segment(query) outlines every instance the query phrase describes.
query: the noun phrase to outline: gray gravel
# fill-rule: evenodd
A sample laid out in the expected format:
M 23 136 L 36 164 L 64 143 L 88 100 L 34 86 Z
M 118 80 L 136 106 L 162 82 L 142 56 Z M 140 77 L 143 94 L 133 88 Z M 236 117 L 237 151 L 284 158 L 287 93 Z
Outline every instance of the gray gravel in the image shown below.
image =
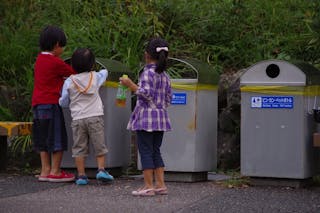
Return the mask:
M 38 182 L 33 176 L 25 176 L 0 174 L 0 212 L 36 212 L 91 212 L 174 212 L 186 213 L 193 212 L 241 212 L 265 212 L 269 213 L 276 212 L 320 212 L 320 187 L 299 188 L 279 187 L 255 186 L 240 188 L 227 188 L 219 184 L 212 180 L 204 182 L 189 183 L 171 182 L 166 182 L 169 189 L 169 195 L 149 197 L 135 197 L 131 195 L 131 191 L 136 189 L 143 184 L 142 178 L 118 178 L 111 184 L 100 184 L 94 180 L 90 180 L 90 184 L 86 186 L 78 186 L 72 183 L 56 183 Z

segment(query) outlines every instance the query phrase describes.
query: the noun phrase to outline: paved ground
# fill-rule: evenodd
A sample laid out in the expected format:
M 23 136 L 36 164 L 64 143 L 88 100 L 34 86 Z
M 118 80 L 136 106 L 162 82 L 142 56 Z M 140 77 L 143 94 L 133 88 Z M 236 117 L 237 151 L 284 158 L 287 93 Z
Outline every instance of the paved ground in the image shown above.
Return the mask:
M 218 175 L 211 175 L 210 181 L 192 183 L 170 182 L 166 182 L 169 189 L 169 195 L 149 197 L 135 197 L 131 195 L 131 191 L 136 189 L 142 185 L 142 181 L 141 176 L 135 177 L 126 177 L 116 178 L 113 184 L 102 185 L 98 184 L 95 180 L 91 180 L 89 185 L 85 186 L 78 186 L 72 183 L 57 183 L 39 182 L 32 176 L 25 176 L 0 173 L 0 213 L 17 212 L 21 213 L 26 212 L 31 213 L 44 212 L 48 213 L 55 212 L 91 212 L 137 212 L 141 213 L 146 212 L 150 213 L 155 212 L 176 212 L 180 213 L 199 212 L 217 212 L 222 213 L 235 212 L 239 213 L 262 212 L 270 213 L 277 212 L 315 212 L 320 212 L 320 187 L 295 188 L 283 187 L 252 186 L 239 188 L 229 188 L 216 182 L 222 177 Z

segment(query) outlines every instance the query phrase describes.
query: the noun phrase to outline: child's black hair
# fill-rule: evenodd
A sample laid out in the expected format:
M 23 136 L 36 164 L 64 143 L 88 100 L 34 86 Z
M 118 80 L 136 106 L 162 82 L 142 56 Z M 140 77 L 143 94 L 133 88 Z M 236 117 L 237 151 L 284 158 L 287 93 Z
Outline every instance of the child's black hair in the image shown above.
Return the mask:
M 73 54 L 71 58 L 71 65 L 76 72 L 79 73 L 86 72 L 90 72 L 92 69 L 95 63 L 95 56 L 91 50 L 87 48 L 78 48 Z
M 153 59 L 157 61 L 156 71 L 157 73 L 161 73 L 165 70 L 167 65 L 168 49 L 168 44 L 164 39 L 158 38 L 154 38 L 150 40 L 146 47 L 146 51 L 150 56 Z
M 64 32 L 61 28 L 54 26 L 46 26 L 42 31 L 40 35 L 39 44 L 41 51 L 51 51 L 53 50 L 55 45 L 57 44 L 61 47 L 62 47 L 66 46 L 67 40 L 66 41 L 66 36 Z

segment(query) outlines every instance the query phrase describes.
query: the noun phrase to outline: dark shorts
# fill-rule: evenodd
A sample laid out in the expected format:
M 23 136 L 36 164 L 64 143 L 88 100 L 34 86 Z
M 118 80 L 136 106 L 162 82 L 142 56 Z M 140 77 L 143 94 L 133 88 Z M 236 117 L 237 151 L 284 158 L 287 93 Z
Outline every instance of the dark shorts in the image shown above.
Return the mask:
M 146 132 L 148 131 L 137 131 L 137 143 L 140 156 L 141 160 L 142 169 L 155 169 L 160 167 L 164 167 L 164 163 L 161 154 L 160 149 L 162 142 L 164 132 L 162 131 Z
M 32 131 L 33 149 L 38 152 L 43 151 L 51 152 L 62 151 L 66 151 L 68 147 L 67 135 L 65 125 L 63 113 L 61 107 L 57 104 L 49 104 L 47 105 L 38 105 L 33 108 L 33 127 Z

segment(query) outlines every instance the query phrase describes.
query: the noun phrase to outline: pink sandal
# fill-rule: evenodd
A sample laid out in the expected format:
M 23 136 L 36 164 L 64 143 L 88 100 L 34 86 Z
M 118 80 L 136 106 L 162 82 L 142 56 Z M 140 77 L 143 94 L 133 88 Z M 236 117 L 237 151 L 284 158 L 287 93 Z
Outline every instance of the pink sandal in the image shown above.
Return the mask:
M 137 196 L 154 196 L 155 194 L 155 193 L 154 189 L 138 189 L 140 190 L 132 191 L 132 195 Z
M 167 188 L 158 188 L 154 189 L 155 194 L 160 195 L 167 195 L 168 193 L 168 192 Z

